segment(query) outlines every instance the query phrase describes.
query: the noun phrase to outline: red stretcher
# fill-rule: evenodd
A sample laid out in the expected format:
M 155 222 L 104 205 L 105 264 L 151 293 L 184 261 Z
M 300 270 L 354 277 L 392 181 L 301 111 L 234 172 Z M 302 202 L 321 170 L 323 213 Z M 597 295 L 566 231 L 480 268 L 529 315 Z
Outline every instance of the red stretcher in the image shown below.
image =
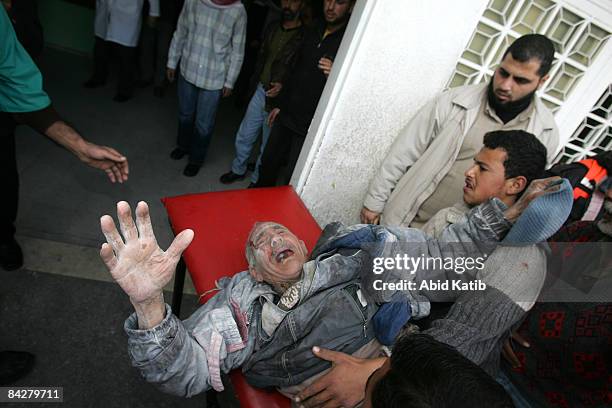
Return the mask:
M 280 223 L 288 228 L 305 242 L 310 251 L 321 234 L 321 229 L 291 186 L 236 190 L 185 195 L 163 198 L 162 201 L 167 211 L 171 226 L 175 235 L 187 228 L 194 230 L 195 234 L 193 241 L 184 253 L 181 261 L 177 267 L 172 303 L 173 312 L 179 317 L 186 268 L 188 270 L 200 299 L 200 303 L 204 303 L 213 296 L 216 280 L 225 276 L 230 276 L 247 269 L 247 263 L 244 253 L 246 239 L 254 223 L 258 221 L 272 221 Z M 290 408 L 290 400 L 277 392 L 253 388 L 247 382 L 239 369 L 230 372 L 230 378 L 237 395 L 241 407 L 254 408 Z

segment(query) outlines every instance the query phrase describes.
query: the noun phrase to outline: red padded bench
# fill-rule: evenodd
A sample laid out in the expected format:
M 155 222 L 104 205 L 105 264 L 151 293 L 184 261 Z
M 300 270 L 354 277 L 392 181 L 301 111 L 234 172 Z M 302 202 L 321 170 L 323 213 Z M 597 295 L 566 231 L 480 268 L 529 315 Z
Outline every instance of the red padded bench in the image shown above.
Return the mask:
M 304 241 L 309 249 L 313 248 L 321 232 L 320 228 L 291 186 L 250 189 L 194 194 L 163 198 L 162 201 L 167 211 L 171 226 L 175 234 L 187 228 L 194 230 L 195 234 L 193 241 L 183 255 L 183 259 L 177 267 L 172 304 L 173 312 L 179 317 L 186 268 L 188 269 L 201 303 L 205 303 L 215 292 L 206 293 L 215 287 L 215 281 L 224 276 L 230 276 L 247 269 L 247 263 L 244 253 L 246 239 L 254 223 L 258 221 L 273 221 L 284 225 Z M 241 407 L 262 408 L 290 407 L 290 401 L 279 393 L 254 388 L 247 383 L 240 370 L 235 370 L 230 373 L 231 380 L 238 397 Z

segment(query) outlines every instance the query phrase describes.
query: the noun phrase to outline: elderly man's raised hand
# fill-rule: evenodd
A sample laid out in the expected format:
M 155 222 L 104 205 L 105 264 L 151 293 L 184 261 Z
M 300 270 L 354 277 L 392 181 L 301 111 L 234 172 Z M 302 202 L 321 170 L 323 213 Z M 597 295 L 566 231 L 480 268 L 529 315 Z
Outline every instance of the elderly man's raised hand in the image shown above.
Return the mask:
M 154 299 L 159 299 L 164 287 L 171 279 L 181 255 L 191 242 L 194 235 L 193 231 L 188 229 L 177 235 L 167 251 L 163 251 L 158 245 L 152 229 L 148 206 L 145 202 L 139 202 L 136 208 L 136 223 L 132 217 L 129 203 L 122 201 L 117 204 L 117 214 L 123 239 L 117 230 L 112 217 L 105 215 L 100 219 L 102 231 L 108 241 L 101 246 L 100 255 L 112 276 L 130 298 L 131 302 L 135 305 L 150 302 Z

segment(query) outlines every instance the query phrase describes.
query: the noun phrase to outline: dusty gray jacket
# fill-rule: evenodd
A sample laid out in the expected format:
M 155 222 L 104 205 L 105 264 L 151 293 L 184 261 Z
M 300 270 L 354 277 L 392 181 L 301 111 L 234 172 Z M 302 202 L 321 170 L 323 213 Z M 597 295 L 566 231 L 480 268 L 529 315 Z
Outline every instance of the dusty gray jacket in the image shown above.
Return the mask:
M 431 195 L 448 172 L 455 161 L 466 135 L 474 123 L 484 100 L 487 84 L 479 84 L 449 89 L 427 104 L 416 114 L 396 138 L 377 173 L 371 182 L 364 201 L 364 206 L 373 211 L 382 213 L 381 223 L 385 225 L 409 225 L 423 202 Z M 533 134 L 546 146 L 548 153 L 548 163 L 552 162 L 559 144 L 559 134 L 552 114 L 544 105 L 538 97 L 534 98 L 535 108 L 525 130 Z
M 132 363 L 146 380 L 155 384 L 163 391 L 188 397 L 211 388 L 222 390 L 221 374 L 241 366 L 250 383 L 260 387 L 294 385 L 329 367 L 329 362 L 315 358 L 310 348 L 315 345 L 351 354 L 374 337 L 369 321 L 377 309 L 375 300 L 385 302 L 389 293 L 373 293 L 367 286 L 372 276 L 372 256 L 394 256 L 396 252 L 416 257 L 422 254 L 437 256 L 454 256 L 458 254 L 456 247 L 445 245 L 444 240 L 460 242 L 459 252 L 475 250 L 474 256 L 490 252 L 510 226 L 503 216 L 504 205 L 495 199 L 472 210 L 463 222 L 451 225 L 439 240 L 432 239 L 419 230 L 365 225 L 344 228 L 333 225 L 331 234 L 324 234 L 313 253 L 313 259 L 304 265 L 302 279 L 278 299 L 269 285 L 257 282 L 245 271 L 219 282 L 220 292 L 182 323 L 167 306 L 165 319 L 157 326 L 148 330 L 139 330 L 135 313 L 126 320 L 125 326 Z M 426 313 L 415 294 L 407 294 L 415 318 Z M 375 242 L 374 246 L 361 249 L 363 242 Z M 365 295 L 358 295 L 361 288 Z

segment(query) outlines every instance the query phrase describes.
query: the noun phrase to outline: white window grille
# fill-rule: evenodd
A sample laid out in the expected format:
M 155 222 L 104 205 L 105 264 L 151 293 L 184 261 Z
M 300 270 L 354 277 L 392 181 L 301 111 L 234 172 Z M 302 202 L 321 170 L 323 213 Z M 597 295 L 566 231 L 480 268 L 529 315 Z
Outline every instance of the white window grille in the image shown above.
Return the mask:
M 556 158 L 555 162 L 562 162 L 567 163 L 576 161 L 612 149 L 612 84 L 610 84 L 597 102 L 578 127 L 568 142 Z
M 546 105 L 555 113 L 561 107 L 609 38 L 611 30 L 593 21 L 592 17 L 584 15 L 565 2 L 549 0 L 491 0 L 479 22 L 465 50 L 459 59 L 456 69 L 449 82 L 449 87 L 478 83 L 490 80 L 494 70 L 501 60 L 503 53 L 516 38 L 529 33 L 540 33 L 546 35 L 553 41 L 556 50 L 554 63 L 550 73 L 550 77 L 545 86 L 539 93 Z

